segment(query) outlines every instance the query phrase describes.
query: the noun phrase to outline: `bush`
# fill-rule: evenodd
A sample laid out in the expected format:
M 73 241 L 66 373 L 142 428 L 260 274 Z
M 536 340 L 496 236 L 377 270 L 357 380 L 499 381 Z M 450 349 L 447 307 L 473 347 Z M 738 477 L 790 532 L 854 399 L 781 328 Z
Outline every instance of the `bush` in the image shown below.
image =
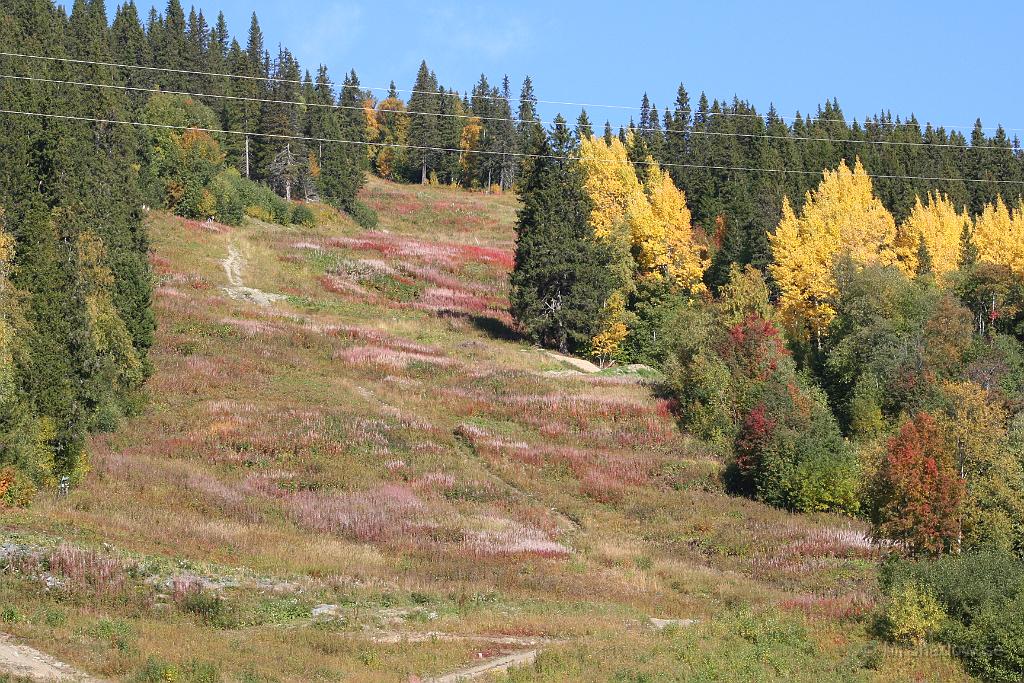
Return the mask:
M 215 627 L 226 628 L 233 626 L 234 622 L 223 599 L 215 593 L 197 587 L 185 592 L 179 603 L 181 609 L 198 617 L 204 622 Z
M 243 188 L 243 183 L 252 181 L 243 180 L 237 170 L 233 168 L 228 168 L 223 170 L 213 178 L 208 186 L 208 190 L 214 198 L 216 217 L 219 222 L 231 225 L 239 225 L 244 217 Z
M 354 201 L 347 209 L 347 213 L 353 218 L 357 224 L 366 229 L 372 229 L 376 227 L 378 223 L 378 215 L 372 208 L 358 201 Z
M 891 599 L 910 585 L 920 587 L 930 593 L 948 618 L 935 637 L 948 645 L 963 662 L 969 672 L 985 681 L 1008 683 L 1024 680 L 1024 561 L 1009 553 L 992 551 L 912 561 L 898 560 L 883 565 L 880 580 L 883 591 Z
M 734 445 L 738 457 L 746 456 L 746 473 L 759 500 L 784 508 L 801 512 L 831 512 L 858 513 L 860 502 L 860 467 L 856 455 L 844 440 L 822 394 L 797 382 L 787 384 L 764 387 L 767 403 L 761 403 L 749 414 Z M 761 433 L 751 435 L 750 419 L 760 410 L 763 418 L 757 421 Z
M 239 178 L 240 199 L 246 214 L 250 216 L 266 222 L 275 222 L 283 225 L 287 224 L 291 212 L 288 202 L 279 196 L 268 186 L 245 179 Z
M 312 210 L 305 204 L 297 204 L 292 207 L 290 222 L 297 225 L 301 225 L 312 228 L 316 226 L 316 217 Z
M 887 597 L 880 625 L 883 635 L 892 642 L 903 645 L 918 645 L 935 635 L 944 624 L 945 614 L 941 606 L 929 589 L 911 583 L 895 586 Z

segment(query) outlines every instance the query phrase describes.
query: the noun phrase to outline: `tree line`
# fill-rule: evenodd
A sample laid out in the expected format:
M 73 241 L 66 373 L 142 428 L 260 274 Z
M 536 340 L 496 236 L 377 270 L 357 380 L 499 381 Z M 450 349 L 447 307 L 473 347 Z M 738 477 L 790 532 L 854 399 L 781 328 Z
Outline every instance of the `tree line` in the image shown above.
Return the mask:
M 534 139 L 535 160 L 523 179 L 511 297 L 513 315 L 526 334 L 539 343 L 609 362 L 644 362 L 662 369 L 662 388 L 682 426 L 725 461 L 721 482 L 727 491 L 797 512 L 830 512 L 866 518 L 876 541 L 912 559 L 886 574 L 884 632 L 899 642 L 934 638 L 952 645 L 971 670 L 989 680 L 1020 680 L 1020 593 L 1001 594 L 989 575 L 977 582 L 967 609 L 954 582 L 993 563 L 1024 573 L 1024 200 L 1005 201 L 998 193 L 974 215 L 937 186 L 915 195 L 904 217 L 891 212 L 859 157 L 824 170 L 799 204 L 783 194 L 774 225 L 761 236 L 767 251 L 764 269 L 732 260 L 719 284 L 708 279 L 727 243 L 708 238 L 697 226 L 695 204 L 650 154 L 637 160 L 636 131 L 595 138 L 557 118 L 549 132 Z M 934 559 L 957 555 L 958 563 Z

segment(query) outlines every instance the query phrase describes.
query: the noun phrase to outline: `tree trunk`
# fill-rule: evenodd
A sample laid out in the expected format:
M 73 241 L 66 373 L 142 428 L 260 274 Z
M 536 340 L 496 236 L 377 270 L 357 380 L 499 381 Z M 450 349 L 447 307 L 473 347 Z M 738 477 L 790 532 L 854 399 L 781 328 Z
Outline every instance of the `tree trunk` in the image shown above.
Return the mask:
M 245 137 L 245 174 L 246 178 L 250 178 L 249 148 L 249 137 L 247 134 Z
M 427 184 L 427 164 L 425 158 L 422 163 L 421 170 L 421 184 Z

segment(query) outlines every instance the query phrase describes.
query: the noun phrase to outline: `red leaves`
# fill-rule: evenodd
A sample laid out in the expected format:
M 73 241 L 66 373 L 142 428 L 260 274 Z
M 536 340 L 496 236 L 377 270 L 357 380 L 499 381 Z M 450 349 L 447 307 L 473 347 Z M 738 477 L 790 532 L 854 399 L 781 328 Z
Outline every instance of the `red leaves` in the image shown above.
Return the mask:
M 734 446 L 737 468 L 744 477 L 752 477 L 761 464 L 761 455 L 771 440 L 777 425 L 777 420 L 769 416 L 767 406 L 762 402 L 750 411 L 742 421 Z
M 905 544 L 915 552 L 937 553 L 953 548 L 958 541 L 960 530 L 959 515 L 964 496 L 964 484 L 953 468 L 950 450 L 929 413 L 922 412 L 904 424 L 899 433 L 889 441 L 887 454 L 879 471 L 876 483 L 877 506 L 876 531 L 879 535 Z
M 732 327 L 722 342 L 719 354 L 730 368 L 734 376 L 738 375 L 758 381 L 765 381 L 778 370 L 780 360 L 788 354 L 778 329 L 770 322 L 755 314 L 750 314 L 744 321 Z

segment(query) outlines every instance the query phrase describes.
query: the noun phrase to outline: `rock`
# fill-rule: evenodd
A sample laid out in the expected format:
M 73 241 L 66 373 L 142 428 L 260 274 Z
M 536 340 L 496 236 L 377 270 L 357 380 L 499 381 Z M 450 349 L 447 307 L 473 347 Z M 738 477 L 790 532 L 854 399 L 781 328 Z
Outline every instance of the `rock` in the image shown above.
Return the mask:
M 698 620 L 692 619 L 674 619 L 670 618 L 666 619 L 651 617 L 650 621 L 653 627 L 657 630 L 662 630 L 669 627 L 681 627 L 690 626 L 698 623 Z
M 311 616 L 315 619 L 334 619 L 341 618 L 343 615 L 342 609 L 339 605 L 333 604 L 317 604 L 312 609 Z

